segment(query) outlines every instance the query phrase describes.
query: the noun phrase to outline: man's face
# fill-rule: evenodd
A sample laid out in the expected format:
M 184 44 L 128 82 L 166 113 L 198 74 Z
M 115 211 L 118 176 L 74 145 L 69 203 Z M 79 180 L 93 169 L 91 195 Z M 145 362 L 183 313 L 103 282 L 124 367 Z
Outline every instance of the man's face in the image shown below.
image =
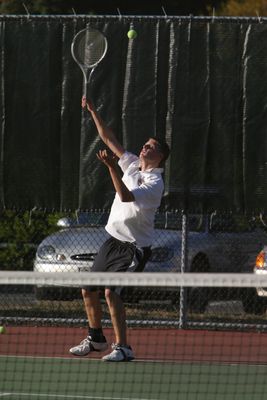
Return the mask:
M 161 151 L 161 147 L 160 146 L 156 140 L 152 138 L 150 138 L 143 146 L 140 153 L 140 158 L 149 161 L 157 162 L 157 164 L 159 164 L 163 157 L 163 155 Z

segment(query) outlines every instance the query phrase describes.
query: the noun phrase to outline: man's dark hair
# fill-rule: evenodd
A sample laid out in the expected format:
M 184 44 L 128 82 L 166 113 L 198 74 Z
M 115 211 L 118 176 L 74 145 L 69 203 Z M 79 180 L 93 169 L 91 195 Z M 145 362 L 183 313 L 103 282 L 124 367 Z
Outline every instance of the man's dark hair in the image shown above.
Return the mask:
M 170 152 L 170 148 L 166 141 L 164 139 L 157 137 L 153 137 L 154 141 L 155 139 L 157 143 L 158 143 L 160 147 L 160 151 L 161 151 L 163 155 L 163 159 L 161 161 L 159 166 L 162 167 L 167 159 L 168 159 Z

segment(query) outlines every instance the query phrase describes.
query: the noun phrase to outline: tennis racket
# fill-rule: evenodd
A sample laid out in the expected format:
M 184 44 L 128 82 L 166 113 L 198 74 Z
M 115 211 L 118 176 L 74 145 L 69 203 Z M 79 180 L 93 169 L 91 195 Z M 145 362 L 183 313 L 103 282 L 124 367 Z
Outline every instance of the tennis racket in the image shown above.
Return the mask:
M 105 56 L 108 47 L 107 40 L 103 34 L 99 31 L 95 29 L 89 27 L 78 32 L 73 39 L 71 46 L 71 50 L 72 56 L 75 61 L 79 66 L 83 74 L 84 80 L 84 95 L 87 96 L 87 89 L 89 85 L 91 77 L 94 71 L 97 66 Z

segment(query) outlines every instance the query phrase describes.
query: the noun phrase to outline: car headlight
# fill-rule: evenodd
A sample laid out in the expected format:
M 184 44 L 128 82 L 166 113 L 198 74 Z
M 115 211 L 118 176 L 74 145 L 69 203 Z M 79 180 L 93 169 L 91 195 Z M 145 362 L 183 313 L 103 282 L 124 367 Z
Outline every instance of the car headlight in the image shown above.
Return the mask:
M 258 269 L 266 269 L 267 267 L 266 257 L 266 253 L 263 251 L 262 251 L 257 255 L 255 267 Z
M 56 258 L 56 251 L 54 247 L 50 245 L 46 245 L 41 247 L 37 250 L 37 254 L 39 258 L 46 260 L 51 260 Z

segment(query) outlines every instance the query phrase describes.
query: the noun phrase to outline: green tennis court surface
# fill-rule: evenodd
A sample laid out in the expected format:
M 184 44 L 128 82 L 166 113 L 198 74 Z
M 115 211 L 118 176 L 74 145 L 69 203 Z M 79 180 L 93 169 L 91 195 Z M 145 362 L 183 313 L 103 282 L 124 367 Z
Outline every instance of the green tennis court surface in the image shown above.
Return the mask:
M 196 364 L 143 361 L 134 361 L 130 363 L 105 363 L 99 360 L 38 357 L 10 357 L 1 356 L 0 361 L 0 398 L 8 399 L 61 399 L 130 400 L 175 400 L 179 399 L 196 400 L 218 400 L 233 399 L 262 400 L 266 398 L 267 388 L 267 366 L 238 364 L 234 365 L 220 364 L 208 364 L 202 363 Z

